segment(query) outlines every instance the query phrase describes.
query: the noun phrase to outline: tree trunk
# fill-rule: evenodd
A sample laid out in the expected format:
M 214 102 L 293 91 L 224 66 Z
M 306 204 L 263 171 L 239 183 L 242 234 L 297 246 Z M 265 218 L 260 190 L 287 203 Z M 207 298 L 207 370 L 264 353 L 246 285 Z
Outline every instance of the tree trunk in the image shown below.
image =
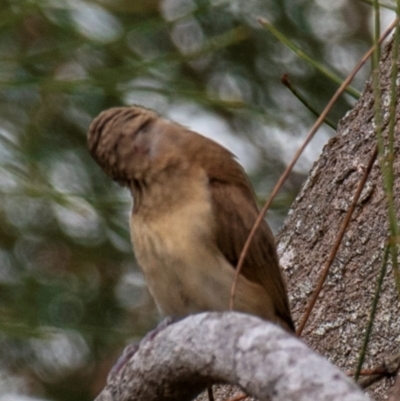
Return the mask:
M 279 237 L 279 251 L 282 266 L 287 276 L 292 312 L 297 326 L 301 319 L 337 236 L 340 227 L 354 196 L 358 184 L 368 164 L 377 142 L 374 121 L 374 98 L 371 80 L 366 86 L 362 96 L 353 109 L 343 118 L 336 134 L 324 148 L 319 160 L 315 163 L 303 188 L 293 205 Z M 387 198 L 385 192 L 379 163 L 376 159 L 321 293 L 303 333 L 304 340 L 314 349 L 347 372 L 355 370 L 363 341 L 381 268 L 385 246 L 389 233 Z M 373 368 L 388 360 L 400 350 L 400 330 L 399 295 L 396 289 L 393 269 L 389 258 L 389 263 L 384 279 L 372 333 L 363 368 Z M 386 143 L 389 118 L 390 83 L 392 44 L 385 48 L 380 67 L 381 94 L 384 135 Z M 400 110 L 397 104 L 395 132 L 394 190 L 397 218 L 399 218 L 400 192 L 399 120 Z M 383 400 L 388 394 L 391 380 L 381 380 L 368 390 L 375 400 Z

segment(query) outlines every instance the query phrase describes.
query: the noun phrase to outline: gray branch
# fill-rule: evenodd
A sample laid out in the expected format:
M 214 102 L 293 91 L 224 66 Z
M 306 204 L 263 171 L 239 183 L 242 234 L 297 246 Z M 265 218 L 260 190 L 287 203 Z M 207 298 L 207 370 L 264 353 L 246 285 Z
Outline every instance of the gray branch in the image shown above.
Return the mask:
M 237 384 L 248 394 L 260 400 L 285 401 L 368 401 L 369 399 L 350 379 L 328 361 L 311 350 L 301 341 L 273 324 L 252 316 L 231 312 L 224 313 L 205 313 L 192 316 L 171 325 L 157 333 L 154 338 L 144 341 L 137 350 L 117 372 L 109 377 L 107 385 L 95 401 L 150 401 L 191 400 L 208 385 L 215 383 L 224 383 Z

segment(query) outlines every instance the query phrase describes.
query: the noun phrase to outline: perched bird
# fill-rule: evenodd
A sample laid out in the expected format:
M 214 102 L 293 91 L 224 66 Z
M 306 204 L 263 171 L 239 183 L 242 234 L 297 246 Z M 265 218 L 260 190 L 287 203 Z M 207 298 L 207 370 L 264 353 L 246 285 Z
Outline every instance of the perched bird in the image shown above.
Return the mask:
M 251 184 L 242 167 L 228 150 L 215 142 L 180 125 L 164 119 L 152 110 L 137 106 L 112 108 L 101 113 L 91 123 L 88 134 L 88 143 L 91 154 L 107 175 L 131 190 L 134 200 L 130 221 L 131 237 L 136 258 L 143 271 L 149 290 L 162 314 L 174 317 L 181 317 L 201 311 L 229 311 L 230 292 L 234 280 L 235 268 L 245 242 L 259 212 Z M 265 220 L 259 228 L 253 240 L 239 277 L 235 297 L 234 310 L 252 314 L 277 323 L 287 330 L 294 331 L 285 285 L 280 269 L 273 235 Z

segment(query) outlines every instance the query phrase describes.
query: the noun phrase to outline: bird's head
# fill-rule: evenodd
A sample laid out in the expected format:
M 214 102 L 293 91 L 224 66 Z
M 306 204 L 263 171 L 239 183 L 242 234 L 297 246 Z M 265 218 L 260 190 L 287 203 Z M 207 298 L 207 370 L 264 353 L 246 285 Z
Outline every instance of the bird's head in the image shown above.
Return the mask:
M 140 180 L 152 173 L 157 166 L 162 167 L 159 150 L 162 145 L 164 156 L 168 151 L 168 141 L 164 140 L 168 136 L 169 122 L 160 118 L 154 111 L 138 106 L 112 108 L 102 112 L 93 120 L 88 131 L 88 144 L 91 154 L 106 174 L 122 185 L 128 185 L 131 180 Z

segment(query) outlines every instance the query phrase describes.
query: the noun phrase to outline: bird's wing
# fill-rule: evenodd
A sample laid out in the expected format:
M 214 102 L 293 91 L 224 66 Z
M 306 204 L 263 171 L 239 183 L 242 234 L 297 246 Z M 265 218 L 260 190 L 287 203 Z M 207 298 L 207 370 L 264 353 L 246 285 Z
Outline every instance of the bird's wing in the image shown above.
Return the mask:
M 216 231 L 217 246 L 232 266 L 236 267 L 241 253 L 247 238 L 258 215 L 258 210 L 253 203 L 240 188 L 215 181 L 210 181 L 215 216 L 217 224 Z M 264 220 L 255 234 L 241 270 L 241 274 L 251 281 L 261 284 L 266 290 L 272 299 L 275 309 L 276 315 L 285 322 L 294 332 L 294 325 L 290 313 L 284 280 L 281 273 L 275 247 L 274 236 Z
M 191 139 L 195 136 L 197 140 L 189 140 L 185 147 L 186 155 L 192 163 L 196 164 L 203 168 L 208 176 L 216 223 L 216 240 L 218 248 L 235 269 L 242 250 L 259 212 L 251 184 L 242 167 L 230 152 L 213 141 L 189 131 L 187 138 Z M 241 272 L 247 279 L 263 286 L 271 297 L 276 310 L 276 315 L 294 331 L 294 325 L 290 313 L 284 280 L 282 276 L 276 251 L 274 237 L 267 223 L 263 221 L 253 239 L 248 253 L 245 259 Z

